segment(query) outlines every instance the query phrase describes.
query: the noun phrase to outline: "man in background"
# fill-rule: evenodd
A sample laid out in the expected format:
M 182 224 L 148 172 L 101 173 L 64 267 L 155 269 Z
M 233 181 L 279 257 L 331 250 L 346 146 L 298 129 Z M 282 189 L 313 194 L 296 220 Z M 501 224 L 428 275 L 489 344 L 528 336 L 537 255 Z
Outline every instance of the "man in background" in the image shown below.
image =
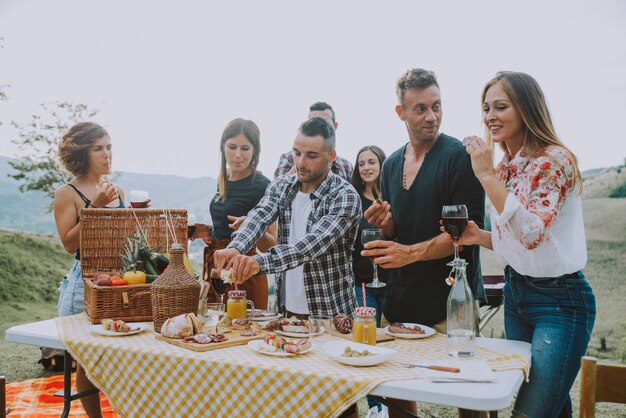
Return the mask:
M 308 118 L 321 117 L 331 125 L 335 131 L 338 127 L 338 123 L 336 122 L 335 113 L 332 107 L 328 104 L 324 102 L 316 102 L 310 106 L 309 111 Z M 350 183 L 354 166 L 349 161 L 337 155 L 331 166 L 331 171 Z M 290 151 L 280 156 L 278 167 L 276 169 L 274 175 L 275 178 L 282 174 L 293 173 L 297 170 L 294 164 L 293 152 Z

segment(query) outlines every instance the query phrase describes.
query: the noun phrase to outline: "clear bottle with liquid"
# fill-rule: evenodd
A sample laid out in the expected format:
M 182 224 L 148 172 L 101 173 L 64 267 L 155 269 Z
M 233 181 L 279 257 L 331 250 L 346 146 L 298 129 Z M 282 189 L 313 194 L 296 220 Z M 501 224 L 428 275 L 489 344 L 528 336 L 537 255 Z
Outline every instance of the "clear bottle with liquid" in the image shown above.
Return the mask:
M 475 339 L 477 327 L 474 298 L 466 277 L 466 270 L 467 262 L 462 259 L 456 259 L 454 263 L 455 275 L 455 281 L 451 288 L 447 303 L 447 335 L 448 341 L 447 345 L 449 355 L 456 357 L 470 357 L 474 355 L 475 351 Z

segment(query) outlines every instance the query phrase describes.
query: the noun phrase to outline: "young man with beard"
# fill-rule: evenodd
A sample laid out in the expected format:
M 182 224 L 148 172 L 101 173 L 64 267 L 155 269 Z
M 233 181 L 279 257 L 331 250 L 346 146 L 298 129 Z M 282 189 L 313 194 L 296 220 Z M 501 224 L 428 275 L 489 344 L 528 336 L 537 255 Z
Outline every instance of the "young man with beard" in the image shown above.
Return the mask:
M 361 213 L 360 197 L 352 186 L 333 173 L 330 168 L 336 157 L 334 128 L 321 117 L 314 117 L 303 123 L 294 141 L 293 150 L 296 173 L 278 176 L 268 187 L 264 196 L 235 233 L 228 247 L 215 253 L 215 269 L 232 268 L 233 282 L 242 283 L 259 272 L 275 274 L 278 303 L 285 315 L 305 318 L 311 315 L 325 315 L 332 316 L 343 313 L 351 316 L 356 305 L 351 253 L 355 240 Z M 250 257 L 245 255 L 269 226 L 278 219 L 278 244 L 266 253 Z
M 435 328 L 439 332 L 446 334 L 446 306 L 450 287 L 444 282 L 451 269 L 446 264 L 452 259 L 453 245 L 440 231 L 441 210 L 444 205 L 463 204 L 467 206 L 469 218 L 479 225 L 484 225 L 484 192 L 473 172 L 470 159 L 460 141 L 439 131 L 442 115 L 442 106 L 439 85 L 433 72 L 420 69 L 410 69 L 398 81 L 396 90 L 398 101 L 395 111 L 407 129 L 409 142 L 384 161 L 381 178 L 382 203 L 373 203 L 364 215 L 367 222 L 383 229 L 387 241 L 376 241 L 365 244 L 362 256 L 376 257 L 375 263 L 390 270 L 383 313 L 388 322 L 407 322 L 423 324 Z M 462 248 L 459 256 L 468 262 L 467 277 L 477 300 L 484 299 L 478 245 Z M 416 405 L 404 402 L 402 406 L 414 410 Z

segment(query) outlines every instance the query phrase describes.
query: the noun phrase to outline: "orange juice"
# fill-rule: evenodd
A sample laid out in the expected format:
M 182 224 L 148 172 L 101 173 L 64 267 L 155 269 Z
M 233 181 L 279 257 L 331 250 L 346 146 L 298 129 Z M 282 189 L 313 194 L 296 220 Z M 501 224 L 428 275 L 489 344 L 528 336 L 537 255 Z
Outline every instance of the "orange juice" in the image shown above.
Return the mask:
M 353 324 L 352 335 L 352 339 L 354 342 L 363 343 L 371 345 L 376 345 L 376 325 L 375 321 L 358 321 L 358 317 Z
M 227 314 L 229 318 L 234 319 L 247 319 L 247 301 L 244 299 L 229 298 L 227 302 Z

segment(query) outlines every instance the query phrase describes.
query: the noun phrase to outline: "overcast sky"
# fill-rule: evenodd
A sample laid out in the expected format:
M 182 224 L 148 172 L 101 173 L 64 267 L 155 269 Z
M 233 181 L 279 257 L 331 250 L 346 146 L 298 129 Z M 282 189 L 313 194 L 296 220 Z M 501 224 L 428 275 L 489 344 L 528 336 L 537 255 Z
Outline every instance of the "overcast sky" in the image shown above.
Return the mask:
M 123 171 L 217 177 L 219 162 L 219 140 L 225 124 L 235 117 L 252 118 L 261 128 L 262 153 L 259 168 L 271 178 L 280 153 L 291 149 L 297 127 L 306 116 L 309 104 L 325 100 L 335 108 L 340 126 L 337 133 L 337 154 L 354 161 L 358 148 L 375 143 L 390 153 L 407 142 L 406 130 L 395 114 L 395 80 L 412 66 L 435 70 L 439 78 L 444 109 L 442 131 L 460 138 L 481 132 L 480 91 L 497 70 L 524 71 L 534 76 L 545 91 L 559 137 L 577 154 L 582 170 L 621 164 L 626 156 L 626 4 L 623 0 L 505 1 L 290 1 L 60 1 L 0 0 L 0 33 L 5 48 L 0 49 L 0 85 L 10 84 L 9 101 L 0 104 L 0 154 L 15 157 L 17 150 L 10 140 L 16 137 L 8 121 L 28 122 L 40 102 L 68 101 L 84 103 L 101 110 L 95 120 L 107 127 L 114 145 L 114 168 Z

